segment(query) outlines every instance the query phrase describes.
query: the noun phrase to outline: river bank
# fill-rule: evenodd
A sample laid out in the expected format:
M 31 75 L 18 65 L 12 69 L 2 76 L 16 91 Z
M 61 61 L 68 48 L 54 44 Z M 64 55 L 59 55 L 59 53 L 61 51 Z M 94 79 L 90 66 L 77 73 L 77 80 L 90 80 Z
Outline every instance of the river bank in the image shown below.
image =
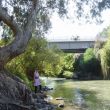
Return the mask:
M 6 70 L 2 70 L 1 72 L 0 70 L 0 110 L 56 110 L 56 108 L 57 106 L 44 100 L 44 99 L 46 96 L 46 94 L 42 93 L 38 93 L 36 94 L 31 91 L 24 83 L 21 79 L 11 74 L 7 71 Z
M 22 80 L 6 71 L 5 69 L 4 71 L 0 71 L 0 110 L 55 110 L 59 109 L 64 110 L 109 110 L 110 106 L 110 87 L 107 85 L 110 85 L 110 81 L 101 80 L 95 81 L 77 81 L 61 79 L 48 79 L 46 84 L 49 88 L 53 88 L 52 90 L 40 93 L 35 94 L 24 84 Z M 49 94 L 55 100 L 49 101 L 46 100 L 46 99 Z M 63 108 L 58 108 L 59 104 L 61 105 L 65 104 Z M 55 99 L 60 99 L 58 98 L 62 98 L 62 100 L 57 100 Z

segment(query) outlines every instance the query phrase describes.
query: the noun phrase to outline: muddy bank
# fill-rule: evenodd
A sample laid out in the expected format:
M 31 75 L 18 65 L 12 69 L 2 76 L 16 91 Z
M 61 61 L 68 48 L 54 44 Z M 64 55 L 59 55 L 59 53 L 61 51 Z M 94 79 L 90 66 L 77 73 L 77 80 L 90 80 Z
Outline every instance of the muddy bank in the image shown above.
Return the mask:
M 56 110 L 56 106 L 52 104 L 45 101 L 44 99 L 46 95 L 42 93 L 35 94 L 25 85 L 21 79 L 11 74 L 7 71 L 6 70 L 2 70 L 1 72 L 0 70 L 0 110 L 41 110 L 39 109 L 44 110 Z

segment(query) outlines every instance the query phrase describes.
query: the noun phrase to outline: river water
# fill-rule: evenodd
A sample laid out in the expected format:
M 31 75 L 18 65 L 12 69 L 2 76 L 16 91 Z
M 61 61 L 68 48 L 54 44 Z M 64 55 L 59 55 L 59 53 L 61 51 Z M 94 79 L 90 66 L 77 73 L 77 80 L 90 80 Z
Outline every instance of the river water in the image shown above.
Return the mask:
M 64 108 L 61 109 L 64 110 L 110 110 L 110 81 L 106 81 L 102 80 L 98 81 L 77 81 L 61 79 L 53 78 L 46 78 L 45 80 L 46 86 L 50 87 L 48 88 L 53 88 L 53 90 L 50 90 L 48 93 L 49 98 L 52 102 L 60 105 L 64 104 Z

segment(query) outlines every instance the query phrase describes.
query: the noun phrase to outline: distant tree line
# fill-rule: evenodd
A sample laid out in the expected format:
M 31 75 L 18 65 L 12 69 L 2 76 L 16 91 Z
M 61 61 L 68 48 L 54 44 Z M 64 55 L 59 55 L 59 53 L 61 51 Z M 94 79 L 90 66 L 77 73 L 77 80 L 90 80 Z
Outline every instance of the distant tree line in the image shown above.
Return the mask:
M 95 44 L 94 48 L 90 48 L 86 50 L 84 54 L 83 54 L 78 57 L 76 57 L 76 59 L 74 63 L 74 66 L 72 66 L 76 69 L 74 69 L 75 77 L 81 79 L 110 79 L 110 27 L 108 27 L 105 29 L 100 33 L 99 34 Z M 107 39 L 108 40 L 103 42 L 102 39 L 103 37 Z

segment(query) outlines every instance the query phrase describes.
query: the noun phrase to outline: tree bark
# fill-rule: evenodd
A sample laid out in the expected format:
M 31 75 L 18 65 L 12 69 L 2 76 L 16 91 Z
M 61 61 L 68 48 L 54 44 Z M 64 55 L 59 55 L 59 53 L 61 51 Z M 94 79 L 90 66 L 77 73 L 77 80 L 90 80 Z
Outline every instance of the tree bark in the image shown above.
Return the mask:
M 25 28 L 22 29 L 15 21 L 11 19 L 11 15 L 10 17 L 7 12 L 5 10 L 4 11 L 0 5 L 0 20 L 1 20 L 10 27 L 13 31 L 15 39 L 14 39 L 12 43 L 6 46 L 2 47 L 0 47 L 0 70 L 4 69 L 5 64 L 12 59 L 24 52 L 27 45 L 29 41 L 32 36 L 32 32 L 34 27 L 35 27 L 36 12 L 38 9 L 38 4 L 39 4 L 38 0 L 33 0 L 33 4 L 30 14 L 29 14 L 27 23 L 25 27 Z

